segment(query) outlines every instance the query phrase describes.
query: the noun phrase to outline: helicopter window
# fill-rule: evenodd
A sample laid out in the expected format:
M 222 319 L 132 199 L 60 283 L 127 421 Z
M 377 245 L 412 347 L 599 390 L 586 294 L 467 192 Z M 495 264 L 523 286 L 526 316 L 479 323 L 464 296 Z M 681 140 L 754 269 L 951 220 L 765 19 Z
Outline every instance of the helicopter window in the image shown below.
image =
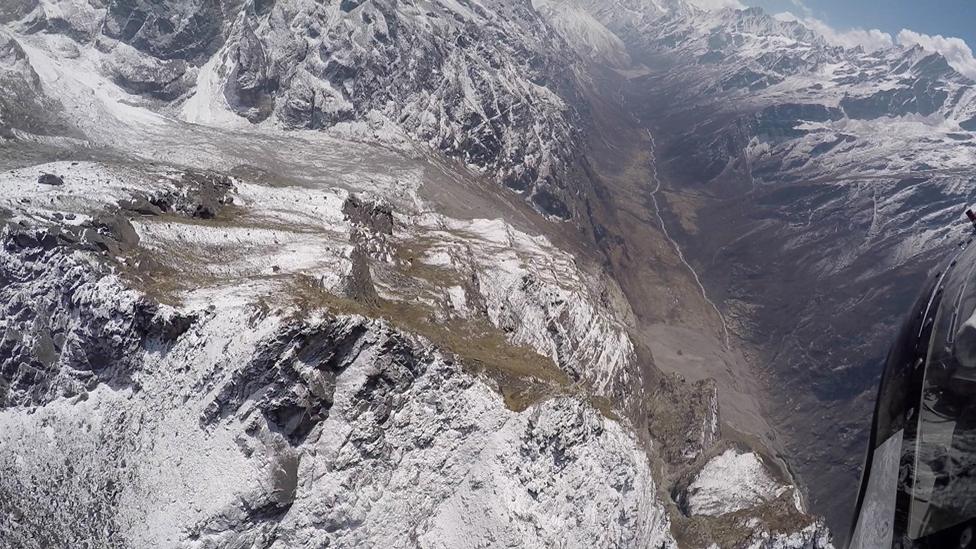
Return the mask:
M 953 526 L 976 516 L 976 410 L 971 397 L 965 398 L 959 392 L 931 387 L 926 392 L 918 433 L 914 488 L 909 529 L 911 537 L 918 538 Z M 975 379 L 965 382 L 973 389 Z
M 899 431 L 878 447 L 873 454 L 871 464 L 871 472 L 858 521 L 851 539 L 850 549 L 878 549 L 890 547 L 893 534 L 893 522 L 896 500 L 896 495 L 903 438 L 903 432 Z
M 911 538 L 916 539 L 944 530 L 976 517 L 976 315 L 976 282 L 970 282 L 975 272 L 971 269 L 962 276 L 950 277 L 946 283 L 944 293 L 955 298 L 945 301 L 936 316 L 925 365 L 921 405 L 918 416 L 913 473 L 914 478 L 908 532 Z

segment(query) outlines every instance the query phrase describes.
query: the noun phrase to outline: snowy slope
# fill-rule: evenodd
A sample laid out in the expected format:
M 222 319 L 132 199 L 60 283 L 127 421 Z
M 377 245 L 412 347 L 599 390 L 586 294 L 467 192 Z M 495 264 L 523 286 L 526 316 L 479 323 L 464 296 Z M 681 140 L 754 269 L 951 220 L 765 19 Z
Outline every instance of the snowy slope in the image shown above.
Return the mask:
M 19 548 L 92 540 L 97 546 L 221 547 L 258 544 L 282 547 L 308 543 L 446 547 L 461 545 L 676 546 L 668 527 L 672 511 L 659 493 L 650 455 L 631 424 L 612 410 L 630 405 L 619 395 L 639 383 L 632 344 L 620 322 L 591 294 L 590 283 L 571 258 L 541 237 L 531 237 L 498 220 L 461 221 L 425 212 L 392 209 L 336 188 L 269 185 L 164 166 L 136 167 L 87 162 L 59 162 L 7 172 L 0 182 L 7 191 L 0 204 L 8 223 L 3 233 L 3 404 L 1 414 L 4 510 L 0 531 Z M 36 180 L 43 173 L 60 175 L 64 184 L 46 187 Z M 758 536 L 768 527 L 758 518 L 745 532 Z
M 554 359 L 535 354 L 538 370 L 478 373 L 464 348 L 445 356 L 428 338 L 403 332 L 396 325 L 426 331 L 409 320 L 411 303 L 393 304 L 435 280 L 395 261 L 409 241 L 440 238 L 398 216 L 392 225 L 389 210 L 370 209 L 341 189 L 272 188 L 236 181 L 215 180 L 165 169 L 147 172 L 86 163 L 54 163 L 4 175 L 4 210 L 12 213 L 2 254 L 4 316 L 3 452 L 4 538 L 26 547 L 91 540 L 100 546 L 232 546 L 276 541 L 281 547 L 304 543 L 451 546 L 446 536 L 465 536 L 469 543 L 515 540 L 530 544 L 669 546 L 668 515 L 658 499 L 649 459 L 626 424 L 606 418 L 581 395 L 560 386 L 558 363 L 600 379 L 601 362 L 561 356 L 582 344 L 569 324 L 557 344 L 531 340 Z M 500 232 L 525 243 L 516 249 L 536 266 L 554 253 L 565 276 L 573 277 L 573 266 L 542 242 L 500 225 L 482 227 L 441 219 L 436 229 L 457 231 L 445 240 L 475 251 Z M 486 280 L 461 292 L 464 302 L 492 302 L 490 267 L 467 261 L 452 268 L 469 269 Z M 376 268 L 377 287 L 401 268 L 399 293 L 373 291 L 370 272 L 356 269 L 364 254 L 389 263 L 387 270 Z M 497 383 L 517 384 L 511 375 L 555 398 L 520 394 L 520 411 L 514 411 Z M 36 182 L 36 173 L 61 173 L 65 184 L 46 188 Z M 447 304 L 432 303 L 427 310 L 449 324 Z M 560 290 L 568 301 L 587 302 L 580 288 Z M 505 271 L 531 272 L 514 254 Z M 68 470 L 75 480 L 47 499 Z M 372 320 L 342 310 L 355 310 L 390 319 Z M 305 280 L 315 281 L 304 290 L 286 290 Z

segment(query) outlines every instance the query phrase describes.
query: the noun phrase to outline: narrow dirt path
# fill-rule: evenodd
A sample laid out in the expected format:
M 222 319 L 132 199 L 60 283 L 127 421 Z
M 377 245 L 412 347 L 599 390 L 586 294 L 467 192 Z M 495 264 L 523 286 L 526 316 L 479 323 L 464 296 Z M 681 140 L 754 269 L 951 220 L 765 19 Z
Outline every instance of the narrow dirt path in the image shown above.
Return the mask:
M 650 131 L 645 129 L 650 143 L 651 169 L 651 176 L 655 186 L 650 193 L 650 197 L 653 203 L 655 213 L 664 235 L 669 242 L 673 246 L 680 261 L 691 273 L 704 299 L 713 309 L 719 317 L 724 333 L 724 344 L 726 349 L 730 349 L 730 333 L 726 319 L 721 311 L 709 297 L 696 270 L 686 259 L 680 246 L 671 236 L 666 223 L 663 217 L 662 212 L 657 196 L 662 187 L 656 164 L 656 144 L 653 136 Z

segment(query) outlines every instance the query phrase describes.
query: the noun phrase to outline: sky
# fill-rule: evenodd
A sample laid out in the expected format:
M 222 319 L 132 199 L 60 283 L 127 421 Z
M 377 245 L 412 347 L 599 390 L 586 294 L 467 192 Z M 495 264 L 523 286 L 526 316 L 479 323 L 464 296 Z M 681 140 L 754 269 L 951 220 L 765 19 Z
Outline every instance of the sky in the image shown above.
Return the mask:
M 797 2 L 790 0 L 743 0 L 743 4 L 760 6 L 770 13 L 790 12 L 800 17 L 811 16 L 839 30 L 847 30 L 851 28 L 878 29 L 895 37 L 901 29 L 909 29 L 918 33 L 962 38 L 971 46 L 976 45 L 976 3 L 972 0 L 804 0 Z
M 690 0 L 704 8 L 758 6 L 781 18 L 796 19 L 819 32 L 832 43 L 849 47 L 859 46 L 872 50 L 896 44 L 907 46 L 919 45 L 928 50 L 942 53 L 956 70 L 976 80 L 976 59 L 971 48 L 976 46 L 976 0 Z

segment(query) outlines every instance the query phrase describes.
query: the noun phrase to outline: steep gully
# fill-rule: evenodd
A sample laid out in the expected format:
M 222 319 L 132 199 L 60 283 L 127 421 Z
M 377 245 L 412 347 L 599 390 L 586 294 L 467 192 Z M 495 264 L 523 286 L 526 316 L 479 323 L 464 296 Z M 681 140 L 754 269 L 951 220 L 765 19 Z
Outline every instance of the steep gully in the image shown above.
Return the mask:
M 569 233 L 566 226 L 549 234 L 554 242 L 577 254 L 599 261 L 618 283 L 631 310 L 630 332 L 641 362 L 666 375 L 676 374 L 691 384 L 711 378 L 717 384 L 722 438 L 760 450 L 785 478 L 793 480 L 776 433 L 765 416 L 763 384 L 752 369 L 748 350 L 740 345 L 732 326 L 704 287 L 704 283 L 670 227 L 669 203 L 660 199 L 669 188 L 664 172 L 659 175 L 656 141 L 663 137 L 639 113 L 644 108 L 629 90 L 633 85 L 625 74 L 603 67 L 593 68 L 592 86 L 586 99 L 592 123 L 587 129 L 582 189 L 586 189 L 585 217 L 578 221 L 583 233 Z M 641 387 L 633 387 L 632 391 L 653 391 L 656 377 L 652 372 Z M 638 417 L 648 411 L 638 410 Z
M 829 445 L 815 445 L 816 438 L 807 436 L 795 425 L 831 423 L 822 417 L 808 413 L 806 407 L 792 418 L 790 410 L 797 399 L 791 389 L 803 388 L 803 383 L 786 384 L 777 374 L 776 356 L 771 356 L 767 349 L 747 335 L 749 327 L 737 323 L 751 321 L 750 317 L 734 316 L 730 320 L 718 305 L 723 299 L 714 297 L 730 290 L 723 284 L 722 274 L 716 275 L 714 256 L 727 257 L 731 252 L 722 252 L 730 237 L 725 232 L 736 230 L 697 214 L 709 211 L 744 208 L 735 214 L 747 217 L 752 210 L 747 204 L 714 196 L 712 191 L 680 178 L 670 179 L 669 172 L 690 159 L 666 155 L 669 125 L 660 123 L 646 107 L 635 116 L 647 135 L 654 161 L 649 168 L 652 183 L 650 200 L 656 211 L 661 229 L 698 288 L 702 299 L 710 306 L 721 323 L 728 353 L 733 356 L 722 368 L 706 367 L 707 373 L 718 380 L 720 395 L 724 390 L 726 397 L 722 405 L 724 435 L 733 438 L 742 437 L 749 442 L 753 434 L 774 456 L 776 461 L 802 490 L 805 507 L 814 513 L 824 515 L 833 531 L 835 541 L 843 545 L 849 516 L 849 498 L 857 479 L 856 472 L 845 467 L 840 472 L 831 457 L 838 451 Z M 736 416 L 742 415 L 735 405 L 746 400 L 755 421 L 743 423 Z M 688 197 L 693 197 L 689 213 L 695 221 L 688 227 L 682 219 L 689 214 Z M 661 201 L 664 192 L 679 199 Z M 859 461 L 860 451 L 852 454 L 854 463 Z M 859 421 L 855 415 L 846 420 L 855 424 Z M 630 103 L 640 97 L 638 93 L 629 97 Z M 815 454 L 810 444 L 817 446 Z M 844 439 L 845 451 L 849 441 Z

